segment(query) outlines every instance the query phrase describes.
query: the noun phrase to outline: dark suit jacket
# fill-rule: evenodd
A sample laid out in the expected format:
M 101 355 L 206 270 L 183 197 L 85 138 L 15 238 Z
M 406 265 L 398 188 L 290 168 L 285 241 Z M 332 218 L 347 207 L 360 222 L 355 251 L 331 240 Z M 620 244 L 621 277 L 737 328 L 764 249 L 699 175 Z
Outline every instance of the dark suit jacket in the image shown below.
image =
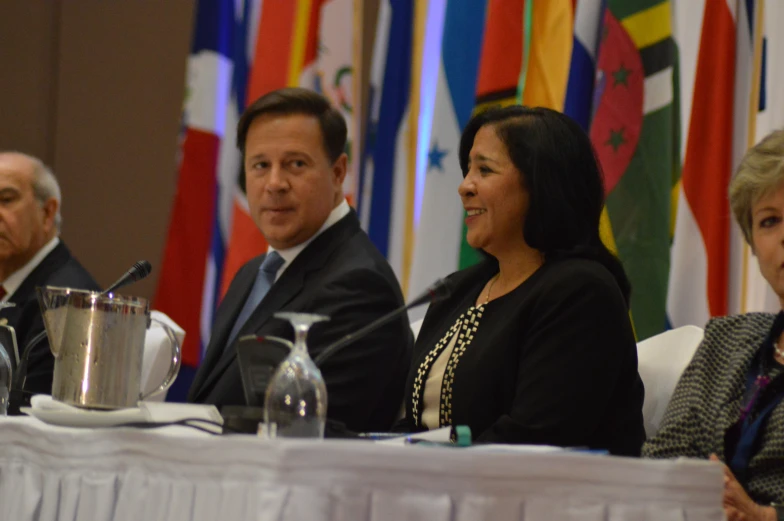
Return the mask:
M 310 312 L 330 316 L 330 321 L 314 325 L 307 339 L 310 353 L 313 359 L 330 343 L 403 305 L 403 298 L 396 278 L 387 262 L 360 228 L 356 215 L 353 211 L 312 241 L 285 270 L 239 332 L 238 337 L 250 334 L 271 335 L 293 339 L 293 331 L 288 322 L 272 317 L 278 311 Z M 333 355 L 320 368 L 326 384 L 328 399 L 328 418 L 345 423 L 348 428 L 356 431 L 385 430 L 391 426 L 402 402 L 404 384 L 411 357 L 413 339 L 407 317 L 404 315 Z M 253 284 L 264 255 L 247 262 L 237 273 L 217 311 L 208 348 L 189 393 L 188 401 L 222 406 L 246 404 L 236 357 L 236 342 L 226 347 L 229 334 Z M 229 357 L 221 357 L 225 347 L 234 351 Z
M 45 329 L 35 289 L 40 286 L 70 287 L 75 289 L 100 290 L 99 286 L 85 268 L 80 264 L 61 240 L 61 241 L 24 280 L 17 290 L 10 296 L 9 302 L 15 303 L 16 307 L 0 309 L 0 318 L 7 319 L 9 325 L 15 329 L 20 355 L 31 340 Z M 48 338 L 45 338 L 29 353 L 24 391 L 47 394 L 51 393 L 54 364 L 54 359 L 49 348 Z M 14 392 L 15 401 L 20 400 L 20 395 Z M 12 403 L 12 408 L 18 407 L 19 403 Z M 17 374 L 13 377 L 17 382 Z
M 540 444 L 563 446 L 584 446 L 624 455 L 638 455 L 645 437 L 642 418 L 643 386 L 637 370 L 636 344 L 623 296 L 611 273 L 596 261 L 571 258 L 547 262 L 517 288 L 485 305 L 476 329 L 463 331 L 470 342 L 461 353 L 459 340 L 452 354 L 451 385 L 441 389 L 441 422 L 448 412 L 450 425 L 468 425 L 476 442 Z M 461 315 L 474 305 L 485 284 L 499 269 L 494 259 L 450 275 L 455 287 L 451 298 L 431 304 L 417 339 L 412 369 L 406 389 L 406 418 L 397 428 L 401 430 L 421 430 L 422 398 L 425 386 L 415 384 L 420 365 L 425 363 L 424 383 L 437 354 L 430 353 Z M 413 407 L 415 398 L 419 406 L 416 413 Z

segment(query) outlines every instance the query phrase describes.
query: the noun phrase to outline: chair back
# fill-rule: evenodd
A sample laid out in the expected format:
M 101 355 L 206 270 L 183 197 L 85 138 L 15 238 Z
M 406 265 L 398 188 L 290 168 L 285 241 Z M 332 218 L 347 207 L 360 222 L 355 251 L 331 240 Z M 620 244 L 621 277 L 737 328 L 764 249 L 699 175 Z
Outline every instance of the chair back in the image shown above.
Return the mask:
M 419 319 L 419 320 L 412 322 L 410 325 L 414 338 L 415 342 L 416 341 L 424 319 Z
M 649 338 L 637 344 L 638 356 L 638 369 L 645 388 L 645 395 L 643 409 L 644 424 L 647 437 L 650 438 L 656 434 L 663 419 L 667 407 L 681 375 L 693 357 L 696 350 L 702 341 L 704 333 L 701 328 L 691 325 L 673 329 Z

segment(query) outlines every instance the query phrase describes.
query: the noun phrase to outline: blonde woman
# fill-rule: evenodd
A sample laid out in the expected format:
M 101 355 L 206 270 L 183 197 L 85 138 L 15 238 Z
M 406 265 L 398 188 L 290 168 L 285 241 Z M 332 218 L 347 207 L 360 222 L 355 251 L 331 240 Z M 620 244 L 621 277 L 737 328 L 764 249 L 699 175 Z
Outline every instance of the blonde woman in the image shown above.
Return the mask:
M 729 520 L 780 520 L 784 517 L 784 466 L 784 328 L 784 310 L 776 313 L 753 313 L 711 319 L 706 327 L 704 340 L 680 380 L 665 415 L 662 428 L 643 448 L 643 457 L 670 458 L 682 456 L 717 460 L 725 464 L 724 507 Z M 761 273 L 778 297 L 784 309 L 784 131 L 776 131 L 746 153 L 729 189 L 730 202 L 735 218 L 758 261 Z

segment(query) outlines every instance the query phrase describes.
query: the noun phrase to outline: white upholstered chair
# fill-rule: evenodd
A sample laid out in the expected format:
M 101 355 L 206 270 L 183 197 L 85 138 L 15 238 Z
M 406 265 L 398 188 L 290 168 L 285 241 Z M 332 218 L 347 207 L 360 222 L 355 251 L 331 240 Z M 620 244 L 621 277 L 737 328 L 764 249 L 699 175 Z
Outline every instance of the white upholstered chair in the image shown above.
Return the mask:
M 703 330 L 695 326 L 683 326 L 649 338 L 637 344 L 639 373 L 645 386 L 645 395 L 643 409 L 644 424 L 647 437 L 652 437 L 658 430 L 675 387 L 703 338 Z
M 424 319 L 420 319 L 416 321 L 415 321 L 410 324 L 412 332 L 413 332 L 414 340 L 416 340 Z

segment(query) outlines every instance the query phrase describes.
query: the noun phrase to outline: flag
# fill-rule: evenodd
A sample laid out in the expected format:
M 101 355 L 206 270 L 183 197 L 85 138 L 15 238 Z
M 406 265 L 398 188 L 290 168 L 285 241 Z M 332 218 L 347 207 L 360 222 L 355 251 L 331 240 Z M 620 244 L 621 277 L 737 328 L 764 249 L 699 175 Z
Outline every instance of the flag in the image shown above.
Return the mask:
M 784 33 L 778 30 L 784 17 L 784 4 L 775 1 L 757 2 L 757 15 L 762 17 L 761 25 L 762 35 L 755 29 L 755 36 L 762 37 L 757 40 L 759 48 L 755 45 L 755 58 L 759 52 L 759 69 L 755 74 L 760 86 L 756 93 L 756 117 L 754 123 L 754 135 L 750 141 L 756 144 L 773 131 L 784 128 L 784 98 L 780 86 L 784 80 Z M 781 306 L 779 299 L 759 271 L 756 260 L 748 247 L 744 250 L 746 271 L 746 290 L 743 311 L 754 311 L 777 312 Z
M 570 60 L 572 52 L 574 17 L 572 2 L 565 0 L 529 0 L 525 3 L 531 19 L 530 27 L 526 27 L 528 47 L 525 51 L 524 72 L 520 75 L 523 79 L 519 95 L 523 105 L 544 107 L 563 112 L 570 69 Z
M 602 0 L 579 0 L 575 6 L 573 40 L 571 56 L 569 67 L 568 80 L 563 112 L 575 120 L 588 132 L 592 116 L 593 89 L 596 72 L 596 57 L 598 52 L 602 18 L 604 8 Z
M 297 85 L 303 66 L 311 12 L 307 0 L 292 0 L 285 2 L 262 2 L 258 30 L 259 36 L 256 40 L 248 78 L 248 86 L 243 105 L 251 103 L 263 95 L 280 88 Z M 236 272 L 250 259 L 266 251 L 267 244 L 250 215 L 247 201 L 244 191 L 244 175 L 241 167 L 236 173 L 234 196 L 231 217 L 231 226 L 221 278 L 221 296 L 225 293 Z
M 413 0 L 383 0 L 379 10 L 370 81 L 370 114 L 368 126 L 367 155 L 359 201 L 359 211 L 362 223 L 371 240 L 388 260 L 399 280 L 404 280 L 404 244 L 411 199 L 411 183 L 409 173 L 409 129 L 414 13 Z
M 313 46 L 313 53 L 305 59 L 312 61 L 316 79 L 312 86 L 301 79 L 300 86 L 313 89 L 325 95 L 347 120 L 347 140 L 346 151 L 348 155 L 347 174 L 343 184 L 345 194 L 350 204 L 355 205 L 358 187 L 358 178 L 360 159 L 357 155 L 361 150 L 361 142 L 358 130 L 359 108 L 355 102 L 359 98 L 354 94 L 355 80 L 355 53 L 354 42 L 357 31 L 353 28 L 355 0 L 311 0 L 314 12 L 310 19 L 317 22 L 316 26 L 312 25 L 308 37 L 309 45 Z M 314 14 L 317 8 L 321 10 L 317 18 Z
M 182 351 L 183 369 L 169 393 L 170 400 L 184 399 L 209 338 L 212 315 L 217 302 L 216 292 L 223 262 L 225 237 L 228 232 L 232 191 L 240 165 L 234 142 L 235 125 L 243 105 L 247 67 L 247 44 L 250 28 L 247 22 L 253 17 L 250 3 L 236 9 L 233 2 L 199 2 L 196 12 L 194 36 L 188 66 L 180 162 L 177 185 L 160 275 L 153 306 L 168 315 L 187 332 Z
M 250 69 L 246 103 L 251 103 L 263 95 L 280 88 L 299 86 L 320 92 L 329 98 L 348 120 L 349 138 L 355 127 L 353 120 L 357 115 L 353 105 L 353 92 L 354 56 L 351 36 L 354 32 L 353 0 L 292 0 L 262 2 L 258 32 L 262 37 L 256 38 L 254 56 Z M 250 216 L 244 189 L 244 179 L 240 171 L 232 214 L 232 224 L 222 276 L 221 290 L 223 294 L 239 268 L 250 259 L 267 250 L 266 242 Z M 355 167 L 351 163 L 344 188 L 350 201 L 354 199 Z
M 502 107 L 517 103 L 518 89 L 523 61 L 524 43 L 524 20 L 526 16 L 526 7 L 531 8 L 533 1 L 507 0 L 488 0 L 487 15 L 485 26 L 486 37 L 482 43 L 476 90 L 476 110 L 480 111 L 493 107 Z
M 530 20 L 533 1 L 505 0 L 489 0 L 487 5 L 485 27 L 485 35 L 482 43 L 476 90 L 475 113 L 494 107 L 503 107 L 518 103 L 519 91 L 525 80 L 521 80 L 521 73 L 525 61 L 524 54 L 527 48 L 523 36 L 530 33 L 530 23 L 526 25 L 526 20 Z M 461 238 L 457 269 L 465 268 L 479 261 L 479 253 L 467 243 L 467 230 L 461 204 Z M 467 118 L 460 129 L 468 122 Z M 529 32 L 525 33 L 526 27 Z
M 669 263 L 671 199 L 670 193 L 679 176 L 679 108 L 677 94 L 678 68 L 677 48 L 672 37 L 671 22 L 671 2 L 667 0 L 609 0 L 605 9 L 598 58 L 598 73 L 594 90 L 595 112 L 590 131 L 591 139 L 604 173 L 606 197 L 606 221 L 612 238 L 611 242 L 623 264 L 632 286 L 631 314 L 637 336 L 642 340 L 665 329 Z
M 696 55 L 696 67 L 681 182 L 678 194 L 678 210 L 671 256 L 672 268 L 670 276 L 667 307 L 670 320 L 674 327 L 686 324 L 704 325 L 711 316 L 725 315 L 728 311 L 730 213 L 727 197 L 727 190 L 732 170 L 736 35 L 734 12 L 725 0 L 706 0 L 701 23 L 701 36 L 696 52 L 690 50 L 690 55 Z
M 463 229 L 463 209 L 457 190 L 462 178 L 459 164 L 458 151 L 461 131 L 470 119 L 475 100 L 478 68 L 483 34 L 485 15 L 485 2 L 481 0 L 452 0 L 447 3 L 444 19 L 441 56 L 439 67 L 431 137 L 428 149 L 428 160 L 420 223 L 417 229 L 408 294 L 417 295 L 435 280 L 475 261 L 476 253 L 466 247 Z
M 218 302 L 237 270 L 251 258 L 265 251 L 267 245 L 249 214 L 244 188 L 243 166 L 235 141 L 237 121 L 247 105 L 270 91 L 287 86 L 300 85 L 322 91 L 346 114 L 353 114 L 353 49 L 350 36 L 353 32 L 353 0 L 300 0 L 267 2 L 249 0 L 240 2 L 198 2 L 192 50 L 189 60 L 178 183 L 154 306 L 167 314 L 188 332 L 183 349 L 183 371 L 169 394 L 173 400 L 184 398 L 210 335 L 213 316 Z M 320 34 L 326 43 L 321 46 L 323 61 L 318 62 Z M 322 16 L 329 20 L 329 28 L 321 27 Z
M 428 168 L 421 223 L 417 231 L 414 263 L 409 290 L 416 294 L 436 278 L 471 265 L 479 260 L 479 254 L 467 244 L 463 210 L 456 190 L 460 183 L 457 151 L 461 131 L 470 118 L 471 110 L 465 90 L 476 81 L 475 111 L 522 102 L 562 110 L 566 91 L 572 40 L 573 9 L 571 1 L 544 2 L 512 0 L 488 0 L 483 38 L 473 29 L 462 29 L 462 34 L 455 34 L 464 13 L 456 14 L 457 9 L 467 11 L 465 6 L 447 3 L 442 48 L 442 67 L 440 72 L 433 129 L 428 155 Z M 475 2 L 469 15 L 475 18 L 474 28 L 486 10 Z M 456 64 L 452 73 L 447 55 L 454 56 L 455 48 L 463 58 L 459 68 Z M 481 53 L 475 58 L 468 50 L 469 45 L 475 54 L 481 45 Z M 448 79 L 464 75 L 460 83 Z M 478 58 L 478 72 L 472 74 Z

